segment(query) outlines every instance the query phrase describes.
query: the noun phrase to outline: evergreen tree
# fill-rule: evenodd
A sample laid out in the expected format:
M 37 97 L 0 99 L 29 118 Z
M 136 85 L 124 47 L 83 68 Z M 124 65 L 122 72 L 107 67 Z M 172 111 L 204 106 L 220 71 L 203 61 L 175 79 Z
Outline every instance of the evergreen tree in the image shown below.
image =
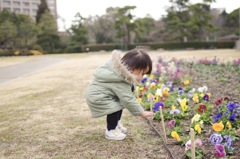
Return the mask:
M 76 43 L 80 45 L 86 44 L 88 43 L 87 30 L 83 24 L 83 23 L 85 20 L 86 19 L 79 14 L 81 13 L 77 13 L 75 16 L 75 21 L 74 19 L 73 23 L 68 31 L 71 36 L 71 39 L 73 43 Z
M 39 6 L 38 4 L 38 8 L 36 16 L 36 23 L 38 24 L 42 15 L 47 11 L 50 12 L 49 8 L 48 7 L 47 1 L 45 0 L 41 0 L 41 2 Z
M 130 33 L 135 30 L 136 26 L 134 22 L 134 15 L 130 12 L 136 8 L 136 6 L 126 6 L 122 8 L 119 8 L 118 11 L 116 19 L 117 17 L 117 19 L 115 23 L 115 28 L 118 32 L 117 33 L 117 37 L 122 38 L 125 50 L 128 50 L 128 46 L 130 43 L 131 38 L 131 34 Z
M 240 21 L 239 17 L 240 15 L 239 15 L 240 13 L 239 12 L 240 8 L 236 8 L 238 9 L 233 10 L 231 13 L 227 14 L 226 19 L 225 27 L 228 28 L 229 34 L 235 34 L 240 35 L 240 27 L 239 29 L 240 25 L 239 27 L 240 24 L 239 19 Z
M 49 12 L 45 12 L 41 17 L 37 26 L 38 27 L 37 44 L 41 46 L 43 50 L 50 52 L 54 52 L 56 48 L 57 48 L 60 46 L 61 42 L 57 32 L 57 29 L 56 24 L 53 18 Z

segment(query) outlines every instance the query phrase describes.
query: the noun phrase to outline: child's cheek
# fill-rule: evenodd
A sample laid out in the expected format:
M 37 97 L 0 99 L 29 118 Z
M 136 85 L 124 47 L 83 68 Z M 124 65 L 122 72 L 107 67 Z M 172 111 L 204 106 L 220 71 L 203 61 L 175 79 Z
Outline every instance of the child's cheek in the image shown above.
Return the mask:
M 142 78 L 141 76 L 135 76 L 137 82 L 140 82 Z

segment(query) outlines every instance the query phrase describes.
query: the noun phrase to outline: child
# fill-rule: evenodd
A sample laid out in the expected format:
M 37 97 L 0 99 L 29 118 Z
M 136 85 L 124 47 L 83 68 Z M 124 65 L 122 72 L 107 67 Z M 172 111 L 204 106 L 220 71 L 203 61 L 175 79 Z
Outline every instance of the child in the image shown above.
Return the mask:
M 115 50 L 112 52 L 112 56 L 111 60 L 104 65 L 98 68 L 97 69 L 94 74 L 94 77 L 87 90 L 86 99 L 89 107 L 91 111 L 93 117 L 99 117 L 107 115 L 107 127 L 105 132 L 105 136 L 107 139 L 118 140 L 123 140 L 126 136 L 127 128 L 123 127 L 120 121 L 123 109 L 126 108 L 135 116 L 140 116 L 144 118 L 153 116 L 153 112 L 144 111 L 144 110 L 137 100 L 133 93 L 134 91 L 134 86 L 136 86 L 137 82 L 140 82 L 144 74 L 150 74 L 152 70 L 152 62 L 148 54 L 143 50 L 139 49 L 135 49 L 128 52 L 121 58 L 121 52 Z

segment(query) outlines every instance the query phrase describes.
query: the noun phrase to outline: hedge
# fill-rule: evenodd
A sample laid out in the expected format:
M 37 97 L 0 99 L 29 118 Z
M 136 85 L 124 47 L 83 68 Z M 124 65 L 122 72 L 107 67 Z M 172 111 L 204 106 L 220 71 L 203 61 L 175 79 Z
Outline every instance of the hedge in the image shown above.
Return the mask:
M 234 40 L 233 42 L 184 42 L 186 43 L 178 42 L 170 42 L 162 43 L 158 42 L 152 43 L 141 43 L 131 44 L 129 45 L 129 49 L 133 49 L 137 46 L 146 46 L 153 50 L 161 49 L 170 50 L 174 50 L 193 49 L 219 49 L 234 48 L 235 44 Z M 76 44 L 74 45 L 70 45 L 65 49 L 58 49 L 52 53 L 70 53 L 89 52 L 100 51 L 102 50 L 107 51 L 111 51 L 116 49 L 120 50 L 124 50 L 124 49 L 122 44 L 93 44 L 83 45 L 81 46 Z M 10 50 L 12 49 L 4 50 L 0 49 L 0 56 L 12 56 L 14 55 L 14 51 Z
M 183 43 L 177 42 L 171 42 L 167 43 L 145 43 L 131 44 L 129 45 L 129 49 L 132 49 L 136 47 L 137 46 L 148 46 L 150 49 L 155 50 L 162 48 L 160 49 L 170 50 L 189 49 L 219 49 L 230 48 L 234 48 L 235 44 L 235 42 L 187 42 Z M 97 44 L 95 45 L 83 45 L 82 47 L 82 51 L 87 52 L 88 52 L 87 49 L 88 47 L 89 51 L 101 51 L 99 50 L 111 51 L 115 49 L 118 49 L 123 50 L 123 46 L 120 44 Z

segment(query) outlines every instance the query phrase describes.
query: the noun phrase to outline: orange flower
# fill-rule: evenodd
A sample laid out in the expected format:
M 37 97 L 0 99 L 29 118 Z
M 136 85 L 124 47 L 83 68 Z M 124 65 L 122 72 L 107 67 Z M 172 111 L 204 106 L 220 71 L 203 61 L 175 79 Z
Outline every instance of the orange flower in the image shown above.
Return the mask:
M 212 127 L 216 132 L 219 132 L 223 130 L 224 129 L 224 125 L 223 125 L 222 121 L 218 123 L 214 123 Z
M 153 81 L 150 85 L 151 90 L 152 89 L 155 89 L 156 85 Z

